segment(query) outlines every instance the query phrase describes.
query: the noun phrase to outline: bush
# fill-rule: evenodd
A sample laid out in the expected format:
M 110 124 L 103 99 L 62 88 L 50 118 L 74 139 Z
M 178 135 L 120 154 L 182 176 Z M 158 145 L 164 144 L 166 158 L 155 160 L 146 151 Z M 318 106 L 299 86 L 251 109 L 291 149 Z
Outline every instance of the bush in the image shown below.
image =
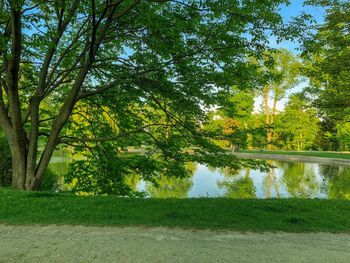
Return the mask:
M 59 181 L 59 177 L 53 172 L 49 170 L 47 170 L 43 181 L 39 189 L 41 191 L 51 191 L 58 192 L 60 189 Z
M 4 187 L 12 185 L 11 184 L 12 178 L 11 155 L 9 147 L 6 139 L 0 130 L 0 186 Z

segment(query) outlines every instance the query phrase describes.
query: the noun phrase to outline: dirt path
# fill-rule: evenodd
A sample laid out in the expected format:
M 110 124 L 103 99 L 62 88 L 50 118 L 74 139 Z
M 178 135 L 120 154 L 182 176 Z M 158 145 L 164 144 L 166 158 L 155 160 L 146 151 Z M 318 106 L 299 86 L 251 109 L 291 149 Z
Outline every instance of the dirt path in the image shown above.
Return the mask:
M 280 262 L 349 262 L 350 256 L 350 234 L 330 234 L 326 233 L 304 234 L 270 233 L 259 234 L 255 233 L 240 233 L 227 231 L 191 230 L 156 228 L 150 228 L 128 227 L 124 228 L 104 227 L 58 226 L 53 225 L 47 226 L 14 226 L 0 225 L 0 262 L 148 262 Z

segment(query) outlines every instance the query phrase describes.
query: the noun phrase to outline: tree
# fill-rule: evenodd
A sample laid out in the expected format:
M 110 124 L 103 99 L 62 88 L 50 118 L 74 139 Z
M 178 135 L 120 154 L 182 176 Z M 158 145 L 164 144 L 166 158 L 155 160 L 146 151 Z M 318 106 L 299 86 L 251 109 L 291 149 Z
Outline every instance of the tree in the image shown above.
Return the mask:
M 208 113 L 208 121 L 204 125 L 204 129 L 216 136 L 215 142 L 220 146 L 228 148 L 238 147 L 245 148 L 247 145 L 247 137 L 249 129 L 248 124 L 249 119 L 251 118 L 254 106 L 254 94 L 251 89 L 240 89 L 237 87 L 232 87 L 230 93 L 226 92 L 224 97 L 222 99 L 222 106 Z
M 284 147 L 287 149 L 301 150 L 310 149 L 313 145 L 319 130 L 319 120 L 316 116 L 316 113 L 314 109 L 309 107 L 307 103 L 303 97 L 299 94 L 294 94 L 290 97 L 286 106 L 285 111 L 281 116 L 276 126 L 277 141 L 283 142 Z
M 336 126 L 337 133 L 336 134 L 337 140 L 339 141 L 340 145 L 340 150 L 345 151 L 343 150 L 348 151 L 350 148 L 350 122 L 345 122 L 341 123 L 338 123 Z
M 273 62 L 271 66 L 266 66 L 267 73 L 270 77 L 270 81 L 263 87 L 263 99 L 265 110 L 265 119 L 267 143 L 268 148 L 271 148 L 272 144 L 273 134 L 273 129 L 277 108 L 277 102 L 285 97 L 287 91 L 295 86 L 299 81 L 299 70 L 300 64 L 290 51 L 285 49 L 281 49 L 271 54 Z M 270 97 L 272 92 L 273 104 L 272 109 L 270 109 L 269 102 Z
M 350 122 L 350 74 L 350 63 L 349 65 L 350 52 L 349 48 L 350 44 L 349 24 L 350 22 L 350 2 L 341 0 L 325 1 L 312 0 L 307 3 L 322 6 L 326 11 L 325 23 L 316 26 L 309 37 L 305 39 L 303 56 L 305 62 L 304 73 L 310 80 L 310 84 L 307 90 L 313 99 L 315 105 L 319 110 L 320 115 L 323 120 L 328 123 L 329 131 L 334 137 L 337 131 L 334 127 L 339 123 Z
M 95 161 L 104 162 L 103 171 L 109 171 L 108 162 L 116 163 L 122 168 L 117 172 L 140 171 L 140 164 L 148 171 L 156 167 L 151 162 L 155 149 L 160 150 L 161 158 L 157 167 L 171 171 L 169 163 L 179 166 L 188 159 L 222 165 L 230 158 L 223 151 L 209 143 L 205 134 L 201 134 L 200 124 L 205 115 L 204 109 L 220 102 L 215 95 L 236 83 L 255 75 L 253 71 L 247 64 L 247 55 L 259 54 L 267 42 L 266 32 L 283 33 L 282 20 L 277 11 L 278 6 L 287 0 L 248 1 L 243 4 L 229 0 L 201 1 L 194 0 L 185 2 L 166 0 L 74 0 L 70 1 L 0 0 L 0 127 L 6 134 L 11 151 L 13 172 L 12 185 L 18 189 L 34 190 L 39 188 L 52 155 L 57 145 L 66 144 L 88 151 L 91 159 L 90 174 L 96 169 Z M 137 142 L 138 146 L 148 143 L 147 152 L 140 161 L 114 159 L 128 144 Z M 184 146 L 196 148 L 191 156 L 179 149 Z M 79 115 L 87 119 L 82 123 L 76 123 L 73 115 Z M 165 140 L 163 134 L 171 128 L 173 135 Z M 166 116 L 166 122 L 157 120 L 159 115 Z M 109 180 L 107 184 L 123 182 L 118 180 Z M 117 131 L 111 128 L 111 121 L 117 126 Z M 151 176 L 153 172 L 143 172 L 145 177 Z M 73 132 L 67 133 L 67 128 L 72 128 Z M 83 111 L 88 108 L 88 117 Z

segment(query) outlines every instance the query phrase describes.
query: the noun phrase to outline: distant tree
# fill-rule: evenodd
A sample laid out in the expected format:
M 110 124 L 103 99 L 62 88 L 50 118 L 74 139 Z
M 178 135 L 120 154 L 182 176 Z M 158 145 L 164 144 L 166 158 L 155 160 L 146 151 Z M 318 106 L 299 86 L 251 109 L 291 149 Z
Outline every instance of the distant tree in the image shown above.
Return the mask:
M 248 123 L 252 116 L 254 105 L 254 92 L 249 89 L 244 89 L 242 90 L 236 87 L 232 87 L 231 93 L 225 94 L 225 98 L 222 99 L 222 106 L 208 113 L 208 121 L 204 124 L 205 130 L 213 134 L 214 136 L 217 135 L 215 141 L 219 146 L 232 148 L 233 147 L 243 148 L 247 147 L 248 141 L 248 134 L 251 128 L 249 127 Z
M 350 122 L 341 122 L 336 125 L 337 134 L 336 132 L 336 137 L 338 141 L 340 144 L 340 150 L 345 151 L 346 151 L 350 150 Z
M 281 115 L 277 124 L 276 122 L 276 133 L 278 137 L 277 140 L 282 141 L 285 148 L 288 149 L 301 150 L 310 149 L 313 145 L 319 130 L 319 120 L 316 116 L 315 109 L 310 108 L 305 101 L 299 94 L 295 94 L 290 97 L 285 109 L 285 110 Z
M 248 148 L 255 148 L 263 149 L 266 147 L 267 143 L 267 132 L 265 120 L 265 114 L 261 112 L 257 112 L 259 113 L 254 113 L 251 118 L 248 122 L 249 132 L 247 136 L 248 136 L 247 142 L 248 144 Z
M 273 142 L 273 128 L 275 120 L 277 109 L 277 102 L 285 97 L 288 90 L 294 87 L 299 81 L 299 70 L 300 64 L 295 56 L 289 51 L 285 49 L 277 50 L 271 54 L 272 61 L 272 65 L 267 65 L 265 69 L 270 79 L 267 83 L 263 88 L 263 101 L 265 109 L 265 119 L 267 143 L 267 147 L 271 149 Z M 270 108 L 270 97 L 272 97 L 273 103 L 271 110 Z

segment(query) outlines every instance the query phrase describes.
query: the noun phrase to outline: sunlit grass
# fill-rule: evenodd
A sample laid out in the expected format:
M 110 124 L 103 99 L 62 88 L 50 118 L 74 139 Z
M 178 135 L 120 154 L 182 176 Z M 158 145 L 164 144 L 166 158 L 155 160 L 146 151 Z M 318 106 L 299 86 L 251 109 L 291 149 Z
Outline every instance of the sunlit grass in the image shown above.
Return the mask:
M 337 232 L 350 232 L 350 202 L 343 200 L 318 200 L 296 199 L 240 200 L 220 198 L 182 199 L 155 199 L 127 198 L 111 196 L 88 196 L 84 197 L 67 194 L 58 194 L 42 192 L 21 192 L 5 189 L 0 189 L 0 223 L 13 224 L 59 224 L 125 226 L 163 226 L 168 227 L 222 229 L 241 231 L 275 231 L 298 232 L 316 231 Z

